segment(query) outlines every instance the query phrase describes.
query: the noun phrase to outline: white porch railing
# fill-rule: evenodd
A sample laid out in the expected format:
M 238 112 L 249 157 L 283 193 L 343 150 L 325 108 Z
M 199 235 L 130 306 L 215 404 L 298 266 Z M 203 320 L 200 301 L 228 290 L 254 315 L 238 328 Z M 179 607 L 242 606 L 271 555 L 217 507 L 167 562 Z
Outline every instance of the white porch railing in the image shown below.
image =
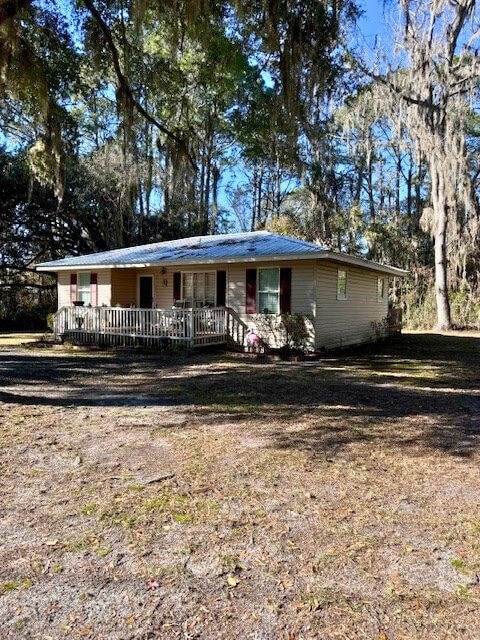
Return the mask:
M 176 309 L 147 309 L 112 307 L 73 307 L 60 308 L 55 315 L 53 329 L 55 338 L 70 338 L 80 343 L 123 344 L 133 344 L 137 342 L 147 345 L 178 341 L 190 346 L 221 344 L 227 342 L 231 319 L 229 322 L 229 311 L 223 307 L 214 308 Z

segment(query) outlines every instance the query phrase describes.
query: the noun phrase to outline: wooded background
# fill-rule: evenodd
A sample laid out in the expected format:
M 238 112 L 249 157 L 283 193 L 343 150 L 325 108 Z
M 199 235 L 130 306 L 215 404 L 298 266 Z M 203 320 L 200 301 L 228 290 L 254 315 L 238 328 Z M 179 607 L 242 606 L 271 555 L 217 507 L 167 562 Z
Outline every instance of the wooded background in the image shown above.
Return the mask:
M 176 0 L 1 0 L 0 5 L 0 193 L 0 323 L 2 327 L 44 326 L 46 313 L 54 308 L 54 280 L 34 273 L 33 266 L 38 261 L 191 235 L 267 228 L 408 269 L 411 273 L 401 292 L 406 322 L 412 327 L 480 326 L 479 175 L 479 15 L 475 0 L 378 3 L 392 26 L 369 47 L 355 24 L 363 7 L 353 1 L 317 0 L 240 1 Z

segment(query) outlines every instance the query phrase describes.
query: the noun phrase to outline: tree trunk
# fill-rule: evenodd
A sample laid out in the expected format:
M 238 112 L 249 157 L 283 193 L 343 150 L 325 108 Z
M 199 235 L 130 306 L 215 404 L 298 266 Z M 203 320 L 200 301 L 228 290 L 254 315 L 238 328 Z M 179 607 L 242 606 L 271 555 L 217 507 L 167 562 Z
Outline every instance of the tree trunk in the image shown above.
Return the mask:
M 218 188 L 220 177 L 220 171 L 217 164 L 214 163 L 212 167 L 212 197 L 211 218 L 209 226 L 210 233 L 214 234 L 216 232 L 218 220 Z
M 446 239 L 448 219 L 448 208 L 442 174 L 435 165 L 435 158 L 431 159 L 432 200 L 434 219 L 435 263 L 435 289 L 437 312 L 437 323 L 436 328 L 439 330 L 447 330 L 451 329 L 451 314 L 448 291 L 447 280 L 447 244 Z
M 250 231 L 255 231 L 257 222 L 257 168 L 255 165 L 253 169 L 252 180 L 252 205 L 251 222 Z
M 442 330 L 446 330 L 451 329 L 451 314 L 447 284 L 447 267 L 446 244 L 446 224 L 447 220 L 446 211 L 442 215 L 442 220 L 438 219 L 438 227 L 435 234 L 435 288 L 437 311 L 437 329 Z
M 281 169 L 279 153 L 277 149 L 275 154 L 276 158 L 275 173 L 275 181 L 274 186 L 275 190 L 274 199 L 274 210 L 273 212 L 276 217 L 280 216 L 281 202 Z
M 406 186 L 407 192 L 406 208 L 406 212 L 408 223 L 408 228 L 407 232 L 410 239 L 412 239 L 414 231 L 412 221 L 412 195 L 413 173 L 413 163 L 410 159 L 407 177 L 407 182 Z

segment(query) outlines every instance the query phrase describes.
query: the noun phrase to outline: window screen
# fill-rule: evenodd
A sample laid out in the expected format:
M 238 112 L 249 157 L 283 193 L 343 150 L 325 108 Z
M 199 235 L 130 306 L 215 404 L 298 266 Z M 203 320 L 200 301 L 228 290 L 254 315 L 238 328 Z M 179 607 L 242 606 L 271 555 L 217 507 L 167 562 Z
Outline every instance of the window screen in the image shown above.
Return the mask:
M 90 272 L 78 272 L 77 291 L 77 300 L 82 301 L 86 304 L 90 304 L 91 300 L 91 276 Z
M 216 286 L 215 272 L 187 272 L 182 274 L 182 298 L 185 302 L 185 306 L 191 307 L 215 306 Z
M 346 270 L 338 269 L 337 276 L 337 300 L 345 300 L 347 297 L 347 274 Z
M 379 277 L 377 280 L 377 296 L 379 301 L 380 301 L 384 300 L 385 296 L 385 282 L 384 278 Z
M 258 269 L 258 312 L 261 313 L 278 314 L 280 311 L 279 296 L 280 298 L 280 283 L 279 268 L 272 268 L 268 269 Z

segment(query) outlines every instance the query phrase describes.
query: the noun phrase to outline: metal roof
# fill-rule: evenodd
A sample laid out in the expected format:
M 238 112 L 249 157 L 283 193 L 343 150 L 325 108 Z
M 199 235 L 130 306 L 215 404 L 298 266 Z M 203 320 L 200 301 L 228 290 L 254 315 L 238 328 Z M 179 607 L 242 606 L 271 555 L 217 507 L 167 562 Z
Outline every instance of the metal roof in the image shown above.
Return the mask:
M 40 271 L 60 271 L 76 268 L 92 268 L 145 267 L 157 265 L 208 264 L 224 262 L 228 263 L 239 262 L 255 262 L 261 260 L 273 260 L 326 258 L 342 262 L 352 262 L 371 269 L 402 275 L 406 273 L 399 269 L 378 264 L 364 259 L 329 251 L 319 245 L 294 238 L 279 235 L 266 231 L 225 234 L 193 237 L 126 248 L 79 256 L 71 256 L 58 260 L 37 264 L 36 269 Z

